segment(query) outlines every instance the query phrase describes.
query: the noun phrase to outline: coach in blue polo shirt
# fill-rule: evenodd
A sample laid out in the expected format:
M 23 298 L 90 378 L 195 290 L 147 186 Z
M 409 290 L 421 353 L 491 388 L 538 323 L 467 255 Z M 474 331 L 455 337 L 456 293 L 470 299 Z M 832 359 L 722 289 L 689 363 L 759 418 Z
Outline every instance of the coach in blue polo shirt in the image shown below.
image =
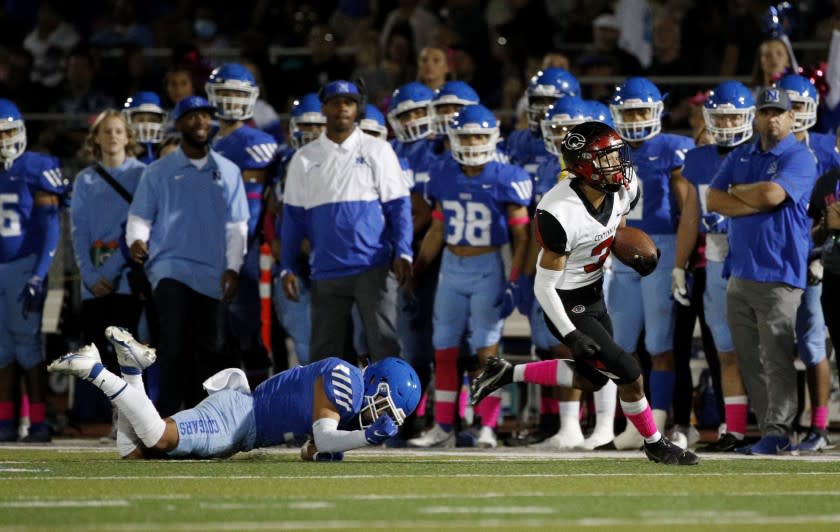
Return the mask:
M 159 316 L 159 343 L 157 351 L 161 377 L 158 410 L 163 418 L 185 407 L 192 407 L 205 397 L 200 383 L 218 370 L 240 364 L 223 353 L 223 315 L 220 300 L 229 302 L 236 292 L 238 273 L 242 265 L 247 235 L 248 206 L 239 169 L 232 162 L 210 149 L 208 144 L 213 108 L 205 98 L 192 96 L 179 101 L 173 112 L 174 125 L 183 138 L 180 147 L 170 154 L 151 164 L 142 175 L 129 211 L 126 239 L 133 259 L 145 263 L 145 270 L 154 289 L 153 297 Z
M 755 129 L 759 141 L 741 145 L 729 154 L 710 185 L 707 201 L 708 209 L 731 217 L 729 234 L 731 275 L 727 290 L 727 315 L 743 380 L 762 432 L 762 440 L 743 451 L 754 454 L 775 454 L 791 448 L 790 436 L 797 407 L 797 386 L 792 354 L 796 312 L 806 285 L 807 259 L 810 236 L 810 221 L 807 214 L 809 196 L 817 177 L 816 161 L 806 145 L 797 142 L 791 131 L 794 117 L 790 100 L 785 91 L 777 88 L 765 88 L 758 96 Z
M 315 360 L 342 354 L 348 341 L 351 308 L 356 303 L 362 319 L 370 357 L 375 360 L 399 354 L 400 350 L 395 328 L 397 283 L 404 285 L 411 276 L 412 249 L 411 244 L 413 231 L 408 187 L 395 152 L 386 141 L 365 134 L 356 125 L 362 97 L 357 86 L 349 81 L 334 81 L 326 85 L 320 93 L 326 128 L 319 138 L 302 147 L 291 159 L 287 172 L 281 238 L 281 273 L 284 291 L 290 300 L 297 301 L 298 293 L 297 261 L 303 237 L 310 241 L 312 342 L 311 359 Z

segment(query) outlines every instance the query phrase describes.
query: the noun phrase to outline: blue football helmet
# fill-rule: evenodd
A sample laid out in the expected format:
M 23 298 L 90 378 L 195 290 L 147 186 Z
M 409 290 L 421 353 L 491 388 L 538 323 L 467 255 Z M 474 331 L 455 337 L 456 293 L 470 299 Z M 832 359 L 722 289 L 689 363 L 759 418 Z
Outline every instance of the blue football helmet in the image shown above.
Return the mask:
M 4 98 L 0 98 L 0 131 L 4 132 L 4 136 L 0 140 L 0 159 L 6 169 L 11 167 L 14 161 L 24 153 L 26 149 L 27 141 L 25 125 L 21 114 L 16 105 L 11 101 Z M 11 135 L 6 137 L 6 131 L 12 131 Z
M 437 135 L 446 135 L 455 112 L 464 106 L 478 104 L 480 100 L 478 95 L 472 87 L 465 82 L 464 81 L 448 81 L 435 91 L 434 97 L 432 103 L 434 131 Z M 447 107 L 445 113 L 443 107 Z
M 755 113 L 755 100 L 751 91 L 739 81 L 725 81 L 711 90 L 702 110 L 706 128 L 718 146 L 732 147 L 743 143 L 753 137 L 753 124 Z
M 631 141 L 644 141 L 656 136 L 661 130 L 661 117 L 664 107 L 662 95 L 656 85 L 644 77 L 631 77 L 616 87 L 610 100 L 609 108 L 617 131 L 624 140 Z M 623 111 L 629 111 L 635 109 L 649 109 L 649 117 L 631 121 L 624 118 Z
M 817 120 L 817 107 L 819 103 L 819 95 L 816 88 L 808 78 L 797 74 L 787 74 L 778 80 L 775 85 L 785 90 L 789 96 L 793 106 L 794 116 L 794 123 L 791 129 L 792 132 L 806 131 L 815 125 Z
M 381 415 L 388 414 L 397 425 L 402 425 L 406 417 L 413 413 L 419 403 L 422 391 L 418 375 L 412 367 L 402 359 L 394 357 L 389 357 L 371 364 L 363 372 L 364 386 L 364 393 L 363 404 L 360 414 L 360 423 L 363 429 L 368 426 Z
M 318 138 L 323 130 L 326 126 L 326 117 L 322 114 L 321 105 L 322 105 L 317 93 L 312 93 L 306 94 L 298 100 L 294 100 L 290 115 L 289 126 L 290 137 L 289 141 L 293 148 L 298 149 L 308 143 Z
M 613 128 L 615 127 L 608 106 L 600 101 L 596 100 L 585 100 L 586 105 L 589 107 L 589 111 L 588 118 L 591 120 L 601 122 L 606 124 Z
M 138 142 L 143 143 L 159 144 L 163 140 L 164 132 L 164 125 L 167 120 L 167 113 L 163 110 L 159 96 L 155 92 L 141 91 L 128 98 L 123 105 L 123 114 L 132 130 Z
M 375 137 L 385 140 L 387 137 L 387 127 L 385 121 L 385 117 L 377 107 L 371 104 L 367 104 L 365 110 L 365 116 L 360 122 L 359 127 L 363 132 Z
M 224 120 L 247 120 L 253 117 L 254 109 L 259 93 L 259 89 L 252 73 L 243 65 L 236 63 L 226 63 L 212 71 L 205 85 L 205 89 L 209 101 L 215 106 L 217 118 Z
M 432 134 L 432 116 L 431 103 L 435 93 L 426 86 L 418 82 L 410 82 L 396 89 L 392 96 L 387 117 L 398 141 L 403 142 L 411 142 L 425 138 Z M 421 110 L 415 117 L 403 122 L 400 117 L 417 109 Z
M 495 159 L 499 134 L 498 121 L 490 110 L 479 104 L 465 106 L 456 113 L 449 128 L 448 135 L 450 143 L 452 157 L 459 163 L 466 166 L 481 166 Z M 486 135 L 486 141 L 477 145 L 465 145 L 462 141 L 461 137 L 467 135 Z
M 558 99 L 567 96 L 578 96 L 581 92 L 580 84 L 574 76 L 563 68 L 553 67 L 537 73 L 532 77 L 526 91 L 528 104 L 527 113 L 529 127 L 535 133 L 540 132 L 540 123 L 547 109 Z
M 589 110 L 585 102 L 577 97 L 565 97 L 557 100 L 546 112 L 545 116 L 541 123 L 542 137 L 547 150 L 554 155 L 560 155 L 559 145 L 573 126 L 586 121 Z

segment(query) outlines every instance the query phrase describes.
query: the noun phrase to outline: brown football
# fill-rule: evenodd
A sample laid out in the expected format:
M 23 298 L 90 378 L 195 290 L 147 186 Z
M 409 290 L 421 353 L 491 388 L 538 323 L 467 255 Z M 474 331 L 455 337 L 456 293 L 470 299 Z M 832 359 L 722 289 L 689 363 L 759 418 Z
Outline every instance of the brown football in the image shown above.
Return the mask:
M 643 276 L 652 272 L 658 263 L 659 253 L 656 246 L 648 234 L 637 228 L 627 226 L 617 229 L 611 248 L 612 252 L 616 258 L 626 265 L 631 267 Z

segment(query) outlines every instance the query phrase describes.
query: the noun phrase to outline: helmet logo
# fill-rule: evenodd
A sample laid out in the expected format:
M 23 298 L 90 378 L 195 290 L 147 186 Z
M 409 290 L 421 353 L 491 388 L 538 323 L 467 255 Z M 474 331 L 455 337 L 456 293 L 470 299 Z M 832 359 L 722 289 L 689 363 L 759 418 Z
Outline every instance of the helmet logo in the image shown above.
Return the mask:
M 564 142 L 568 150 L 576 151 L 581 149 L 585 146 L 586 140 L 584 136 L 578 133 L 569 133 Z

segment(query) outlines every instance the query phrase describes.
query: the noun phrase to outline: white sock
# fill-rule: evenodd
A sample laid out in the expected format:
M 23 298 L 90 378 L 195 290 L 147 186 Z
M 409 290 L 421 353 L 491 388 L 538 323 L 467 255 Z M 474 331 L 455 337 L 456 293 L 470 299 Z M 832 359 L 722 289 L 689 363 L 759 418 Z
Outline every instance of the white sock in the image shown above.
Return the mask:
M 115 396 L 111 398 L 112 403 L 118 407 L 120 416 L 124 416 L 144 445 L 150 448 L 157 444 L 164 432 L 166 424 L 160 417 L 153 404 L 145 393 L 130 386 L 126 383 L 122 391 Z
M 118 409 L 117 436 L 117 445 L 119 453 L 123 457 L 129 454 L 141 443 L 135 431 L 124 414 L 119 413 Z M 121 376 L 129 385 L 145 394 L 145 390 L 142 376 L 142 372 L 134 374 L 129 374 L 122 372 Z
M 513 382 L 524 382 L 525 364 L 521 364 L 514 366 L 513 371 Z
M 560 421 L 561 431 L 565 429 L 571 429 L 575 427 L 579 430 L 580 424 L 579 418 L 580 410 L 580 401 L 558 401 Z
M 614 423 L 617 400 L 617 386 L 612 380 L 608 380 L 608 382 L 599 390 L 593 393 L 596 416 L 596 425 L 593 432 L 603 431 L 612 433 L 614 429 Z

